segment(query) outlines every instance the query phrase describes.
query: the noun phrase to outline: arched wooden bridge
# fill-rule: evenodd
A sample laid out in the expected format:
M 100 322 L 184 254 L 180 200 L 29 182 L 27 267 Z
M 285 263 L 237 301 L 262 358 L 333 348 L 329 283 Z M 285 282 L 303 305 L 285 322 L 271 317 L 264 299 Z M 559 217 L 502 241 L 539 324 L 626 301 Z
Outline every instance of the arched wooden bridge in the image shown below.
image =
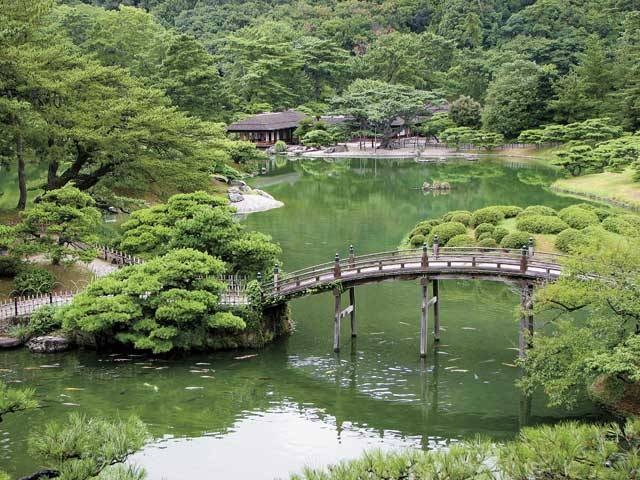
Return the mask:
M 278 304 L 294 298 L 332 290 L 335 298 L 334 323 L 334 351 L 340 351 L 340 327 L 342 318 L 350 316 L 352 336 L 356 336 L 355 286 L 388 280 L 403 280 L 420 279 L 422 290 L 422 305 L 420 343 L 420 356 L 426 356 L 428 327 L 430 307 L 434 307 L 434 339 L 440 341 L 439 281 L 449 279 L 475 279 L 499 281 L 520 285 L 521 291 L 521 306 L 524 313 L 521 319 L 519 348 L 520 356 L 524 357 L 533 328 L 532 301 L 534 285 L 541 282 L 553 281 L 559 277 L 562 269 L 561 255 L 534 251 L 532 244 L 521 249 L 481 248 L 439 248 L 437 244 L 431 249 L 398 250 L 361 256 L 355 256 L 352 246 L 348 258 L 341 260 L 337 253 L 334 261 L 283 274 L 276 269 L 273 280 L 262 283 L 263 298 L 267 303 Z M 342 293 L 349 290 L 349 306 L 344 310 L 341 306 Z M 431 299 L 429 293 L 429 283 L 432 287 Z

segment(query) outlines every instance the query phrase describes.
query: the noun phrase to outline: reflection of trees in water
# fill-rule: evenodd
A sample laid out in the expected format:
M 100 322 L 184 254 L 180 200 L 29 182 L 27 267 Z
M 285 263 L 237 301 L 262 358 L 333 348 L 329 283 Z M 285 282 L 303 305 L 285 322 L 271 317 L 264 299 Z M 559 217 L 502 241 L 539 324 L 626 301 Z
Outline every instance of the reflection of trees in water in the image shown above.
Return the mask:
M 528 185 L 537 186 L 547 186 L 551 184 L 554 179 L 552 175 L 540 171 L 530 170 L 521 170 L 517 172 L 517 177 L 520 182 Z

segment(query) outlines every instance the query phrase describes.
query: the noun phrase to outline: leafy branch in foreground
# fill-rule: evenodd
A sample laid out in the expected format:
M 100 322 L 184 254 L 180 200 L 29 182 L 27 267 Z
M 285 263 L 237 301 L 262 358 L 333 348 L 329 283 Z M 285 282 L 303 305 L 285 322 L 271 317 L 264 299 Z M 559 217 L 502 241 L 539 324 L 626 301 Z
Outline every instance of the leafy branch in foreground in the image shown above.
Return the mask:
M 4 414 L 11 413 L 39 407 L 38 406 L 38 402 L 34 399 L 35 391 L 32 389 L 16 389 L 8 387 L 6 384 L 0 381 L 0 423 Z

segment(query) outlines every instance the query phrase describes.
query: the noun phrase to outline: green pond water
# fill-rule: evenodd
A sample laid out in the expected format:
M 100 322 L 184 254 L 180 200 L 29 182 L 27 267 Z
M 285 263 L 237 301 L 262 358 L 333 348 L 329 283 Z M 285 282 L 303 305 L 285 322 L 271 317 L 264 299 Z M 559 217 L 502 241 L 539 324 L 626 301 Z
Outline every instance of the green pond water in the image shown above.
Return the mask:
M 147 469 L 150 479 L 226 478 L 253 479 L 285 478 L 305 465 L 320 466 L 361 455 L 365 449 L 436 448 L 449 442 L 481 434 L 498 440 L 511 439 L 523 424 L 554 422 L 569 416 L 567 412 L 545 408 L 543 397 L 534 397 L 528 406 L 514 385 L 520 371 L 512 366 L 516 354 L 518 293 L 505 284 L 474 281 L 441 281 L 442 342 L 436 349 L 430 343 L 428 358 L 418 359 L 420 303 L 418 283 L 414 281 L 381 283 L 356 289 L 359 335 L 353 343 L 349 337 L 348 322 L 343 322 L 343 345 L 340 355 L 332 353 L 332 298 L 329 293 L 294 301 L 291 305 L 296 327 L 295 334 L 262 350 L 195 355 L 173 360 L 142 356 L 100 355 L 87 351 L 40 357 L 23 351 L 0 352 L 0 377 L 15 385 L 35 387 L 43 407 L 35 411 L 7 415 L 0 425 L 0 467 L 15 475 L 30 473 L 39 466 L 26 450 L 26 437 L 51 419 L 63 421 L 69 412 L 108 416 L 136 413 L 148 424 L 156 439 L 132 459 Z M 395 248 L 406 232 L 416 221 L 455 209 L 471 210 L 490 204 L 544 204 L 560 208 L 573 202 L 544 190 L 554 173 L 541 167 L 526 167 L 493 158 L 474 163 L 424 164 L 400 160 L 289 161 L 282 159 L 268 163 L 269 173 L 253 181 L 286 204 L 280 209 L 248 216 L 246 226 L 269 233 L 283 246 L 285 268 L 291 270 L 331 260 L 336 251 L 345 256 L 350 243 L 362 254 Z M 432 195 L 413 189 L 426 179 L 448 181 L 454 186 L 448 195 Z M 585 417 L 596 412 L 586 403 L 570 415 Z

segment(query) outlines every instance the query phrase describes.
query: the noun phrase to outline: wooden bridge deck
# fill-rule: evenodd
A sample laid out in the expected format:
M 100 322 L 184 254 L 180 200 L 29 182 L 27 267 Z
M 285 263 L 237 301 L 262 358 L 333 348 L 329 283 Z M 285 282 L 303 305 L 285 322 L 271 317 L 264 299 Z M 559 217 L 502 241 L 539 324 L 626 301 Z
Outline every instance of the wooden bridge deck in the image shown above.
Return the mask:
M 420 277 L 428 277 L 432 279 L 479 279 L 510 282 L 522 280 L 529 281 L 553 281 L 561 274 L 561 255 L 537 252 L 533 255 L 522 256 L 522 250 L 463 248 L 440 248 L 437 254 L 420 249 L 394 251 L 349 258 L 319 265 L 286 274 L 274 276 L 274 280 L 263 284 L 264 297 L 275 299 L 292 297 L 302 294 L 312 294 L 338 282 L 346 288 L 362 284 L 383 281 L 389 279 L 414 279 Z
M 281 303 L 297 296 L 310 295 L 324 291 L 339 282 L 345 288 L 392 279 L 413 279 L 421 277 L 432 279 L 479 279 L 511 282 L 520 280 L 531 281 L 552 281 L 561 274 L 560 255 L 537 252 L 533 255 L 524 256 L 521 250 L 463 248 L 440 248 L 436 254 L 419 249 L 413 250 L 402 250 L 350 257 L 284 274 L 276 273 L 273 279 L 262 284 L 264 299 L 272 303 Z M 33 311 L 45 305 L 61 306 L 70 302 L 77 291 L 13 299 L 0 304 L 0 319 L 28 317 Z M 223 306 L 248 305 L 248 298 L 245 291 L 245 282 L 234 282 L 231 277 L 225 277 L 229 289 L 220 298 Z

